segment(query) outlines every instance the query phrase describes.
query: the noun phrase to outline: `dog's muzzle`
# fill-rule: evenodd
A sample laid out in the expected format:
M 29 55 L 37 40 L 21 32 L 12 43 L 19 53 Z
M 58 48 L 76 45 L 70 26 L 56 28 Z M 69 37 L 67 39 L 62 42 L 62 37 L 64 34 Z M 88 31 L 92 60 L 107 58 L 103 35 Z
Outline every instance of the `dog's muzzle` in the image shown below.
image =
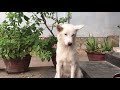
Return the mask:
M 69 42 L 68 45 L 69 46 L 71 46 L 73 44 Z

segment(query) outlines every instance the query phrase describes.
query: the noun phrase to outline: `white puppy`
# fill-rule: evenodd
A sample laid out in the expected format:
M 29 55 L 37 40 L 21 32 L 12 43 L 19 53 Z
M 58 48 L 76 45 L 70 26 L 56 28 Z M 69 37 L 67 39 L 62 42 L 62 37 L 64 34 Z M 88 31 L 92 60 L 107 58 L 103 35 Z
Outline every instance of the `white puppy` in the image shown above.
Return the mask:
M 71 24 L 62 24 L 64 25 L 59 26 L 61 25 L 57 25 L 57 30 L 58 32 L 57 37 L 58 41 L 57 43 L 56 58 L 57 65 L 56 66 L 56 73 L 55 78 L 61 78 L 65 77 L 74 78 L 82 78 L 83 76 L 83 75 L 78 64 L 78 62 L 79 56 L 78 58 L 76 49 L 75 44 L 75 40 L 78 29 L 79 30 L 85 26 L 83 25 L 77 25 L 75 26 Z

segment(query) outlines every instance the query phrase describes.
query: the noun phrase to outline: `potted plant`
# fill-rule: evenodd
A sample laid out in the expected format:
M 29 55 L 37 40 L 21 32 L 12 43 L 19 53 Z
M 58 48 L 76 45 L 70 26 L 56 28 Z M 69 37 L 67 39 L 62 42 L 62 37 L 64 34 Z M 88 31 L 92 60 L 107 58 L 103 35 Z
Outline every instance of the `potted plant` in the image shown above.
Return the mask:
M 90 61 L 104 61 L 105 59 L 105 53 L 111 52 L 113 47 L 111 42 L 110 41 L 109 42 L 107 38 L 103 40 L 105 41 L 102 43 L 98 43 L 98 42 L 95 37 L 89 35 L 88 39 L 86 41 L 86 49 L 87 47 L 86 51 L 88 58 Z
M 33 22 L 32 25 L 29 21 L 30 18 L 29 18 L 21 12 L 10 12 L 5 14 L 7 15 L 7 16 L 5 20 L 0 25 L 0 55 L 3 59 L 4 62 L 6 66 L 6 71 L 9 73 L 16 73 L 25 72 L 29 70 L 29 66 L 31 58 L 31 52 L 33 49 L 34 45 L 36 45 L 36 41 L 37 42 L 39 41 L 39 37 L 41 34 L 43 29 L 41 28 L 37 28 L 37 27 Z M 24 19 L 25 23 L 23 25 L 23 21 Z
M 40 37 L 45 39 L 42 39 L 41 43 L 40 41 L 41 44 L 38 43 L 38 45 L 35 45 L 39 47 L 36 49 L 37 54 L 42 60 L 43 62 L 46 58 L 49 62 L 50 61 L 50 57 L 51 58 L 55 68 L 56 66 L 56 50 L 57 38 L 56 38 L 54 33 L 53 32 L 54 27 L 56 27 L 56 24 L 59 24 L 67 22 L 69 23 L 69 19 L 70 19 L 71 14 L 69 11 L 67 17 L 63 17 L 59 18 L 58 19 L 57 12 L 35 12 L 37 13 L 33 12 L 32 11 L 33 15 L 32 15 L 34 22 L 35 20 L 36 24 L 41 25 L 41 24 L 45 26 L 46 28 L 51 34 L 49 37 L 45 38 L 46 37 Z M 50 27 L 49 23 L 46 22 L 49 20 L 53 21 L 52 22 L 51 26 Z
M 56 66 L 56 46 L 52 46 L 56 44 L 54 43 L 57 43 L 57 39 L 53 36 L 51 36 L 49 37 L 45 38 L 47 37 L 43 38 L 42 36 L 41 40 L 38 40 L 40 41 L 36 43 L 35 48 L 36 49 L 34 49 L 37 56 L 39 56 L 42 61 L 46 60 L 50 61 L 52 58 L 52 61 L 54 65 L 55 68 Z

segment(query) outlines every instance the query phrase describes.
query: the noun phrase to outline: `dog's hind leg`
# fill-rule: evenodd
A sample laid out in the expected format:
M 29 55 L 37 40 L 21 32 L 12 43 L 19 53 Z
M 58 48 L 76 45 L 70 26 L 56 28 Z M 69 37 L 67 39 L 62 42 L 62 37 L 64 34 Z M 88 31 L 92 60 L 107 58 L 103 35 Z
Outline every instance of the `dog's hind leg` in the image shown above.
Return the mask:
M 55 78 L 57 78 L 58 77 L 56 72 L 54 79 Z
M 62 71 L 61 73 L 62 66 L 62 63 L 57 63 L 56 68 L 56 73 L 55 78 L 61 78 Z
M 77 68 L 76 77 L 77 78 L 83 78 L 83 74 L 80 68 L 78 70 Z
M 70 76 L 71 78 L 75 78 L 76 66 L 77 65 L 72 64 L 71 67 L 71 75 Z

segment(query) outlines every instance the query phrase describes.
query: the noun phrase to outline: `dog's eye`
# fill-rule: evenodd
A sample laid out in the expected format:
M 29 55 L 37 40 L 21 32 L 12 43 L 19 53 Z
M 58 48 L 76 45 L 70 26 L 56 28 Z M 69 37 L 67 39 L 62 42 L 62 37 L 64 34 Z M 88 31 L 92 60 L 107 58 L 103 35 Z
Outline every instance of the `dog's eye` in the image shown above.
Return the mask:
M 73 33 L 72 38 L 74 35 Z
M 68 35 L 66 34 L 65 34 L 66 36 Z

